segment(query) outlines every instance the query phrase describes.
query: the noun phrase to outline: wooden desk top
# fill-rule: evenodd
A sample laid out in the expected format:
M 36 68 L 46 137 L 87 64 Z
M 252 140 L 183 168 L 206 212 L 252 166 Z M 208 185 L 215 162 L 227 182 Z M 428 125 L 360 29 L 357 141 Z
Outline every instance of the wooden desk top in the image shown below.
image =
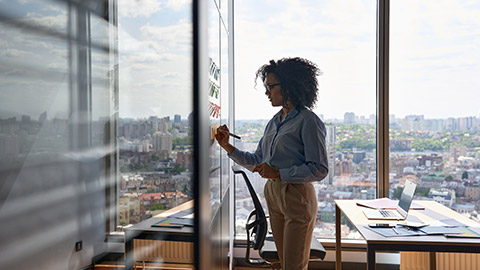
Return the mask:
M 163 212 L 159 214 L 154 216 L 155 217 L 166 217 L 179 211 L 182 211 L 193 208 L 194 206 L 194 201 L 193 199 L 191 200 L 186 202 L 182 204 L 170 209 Z
M 355 204 L 360 200 L 335 200 L 336 206 L 344 213 L 347 218 L 357 229 L 367 242 L 367 243 L 396 244 L 400 243 L 405 244 L 414 244 L 418 245 L 427 244 L 440 244 L 444 245 L 464 243 L 466 245 L 480 245 L 480 239 L 474 238 L 447 238 L 441 235 L 429 236 L 416 236 L 394 237 L 385 237 L 370 230 L 364 227 L 370 223 L 382 223 L 397 224 L 405 221 L 369 220 L 361 210 L 366 208 Z M 414 200 L 414 202 L 424 207 L 426 210 L 409 210 L 409 214 L 407 220 L 415 221 L 419 219 L 423 222 L 430 223 L 436 220 L 447 218 L 452 218 L 472 227 L 480 227 L 480 223 L 474 221 L 440 204 L 433 201 L 424 201 Z
M 156 227 L 152 227 L 152 225 L 171 215 L 176 213 L 182 211 L 190 209 L 194 207 L 194 199 L 184 203 L 171 209 L 165 211 L 148 219 L 142 221 L 132 226 L 124 229 L 127 232 L 132 232 L 137 231 L 135 232 L 154 233 L 161 233 L 181 235 L 189 236 L 193 235 L 194 228 L 190 226 L 184 226 L 181 228 Z

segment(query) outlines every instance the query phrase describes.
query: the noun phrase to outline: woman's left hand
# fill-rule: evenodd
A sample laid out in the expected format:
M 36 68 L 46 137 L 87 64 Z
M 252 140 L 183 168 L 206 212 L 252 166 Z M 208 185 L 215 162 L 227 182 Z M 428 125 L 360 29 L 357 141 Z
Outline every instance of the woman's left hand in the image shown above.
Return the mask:
M 278 169 L 275 169 L 266 163 L 261 163 L 263 164 L 256 165 L 254 169 L 253 168 L 253 172 L 258 172 L 263 178 L 276 179 L 280 179 L 280 174 Z

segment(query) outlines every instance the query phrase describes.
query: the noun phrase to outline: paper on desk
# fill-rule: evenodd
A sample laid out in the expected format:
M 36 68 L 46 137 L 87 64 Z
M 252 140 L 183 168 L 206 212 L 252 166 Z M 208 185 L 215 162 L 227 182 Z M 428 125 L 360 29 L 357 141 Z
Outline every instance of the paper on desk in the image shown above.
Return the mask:
M 462 226 L 466 226 L 475 225 L 473 224 L 466 224 L 459 221 L 458 220 L 449 218 L 450 219 L 447 219 L 437 220 L 430 223 L 430 226 L 445 227 L 451 227 Z M 480 224 L 476 224 L 477 226 Z
M 396 209 L 398 202 L 397 200 L 392 200 L 388 198 L 378 198 L 380 199 L 368 200 L 361 200 L 357 201 L 357 205 L 366 207 L 374 209 Z M 414 202 L 413 201 L 409 209 L 418 210 L 422 210 L 426 209 L 423 206 L 419 205 Z
M 374 228 L 367 226 L 363 226 L 366 228 L 385 237 L 398 237 L 411 236 L 426 235 L 426 233 L 422 231 L 418 230 L 411 230 L 400 226 L 396 226 L 394 231 L 392 228 Z
M 476 228 L 460 227 L 456 227 L 454 228 L 458 230 L 458 232 L 443 234 L 447 237 L 464 238 L 480 238 L 480 228 Z
M 418 221 L 417 222 L 413 221 L 409 220 L 404 221 L 406 222 L 400 223 L 398 225 L 406 227 L 408 227 L 416 229 L 424 227 L 429 225 L 429 224 L 422 222 L 418 219 Z M 413 216 L 408 216 L 411 217 Z
M 194 214 L 192 212 L 191 214 L 184 216 L 181 218 L 188 219 L 193 219 L 194 218 Z
M 436 226 L 429 226 L 419 229 L 429 235 L 433 235 L 440 234 L 440 235 L 447 234 L 458 234 L 462 233 L 461 228 L 465 228 L 464 226 L 460 227 L 454 227 Z

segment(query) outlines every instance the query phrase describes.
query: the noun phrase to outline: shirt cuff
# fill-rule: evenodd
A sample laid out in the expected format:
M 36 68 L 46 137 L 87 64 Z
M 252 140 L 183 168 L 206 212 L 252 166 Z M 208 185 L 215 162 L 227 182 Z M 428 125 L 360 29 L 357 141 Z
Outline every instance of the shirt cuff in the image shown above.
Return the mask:
M 232 153 L 227 153 L 227 155 L 229 158 L 236 159 L 238 158 L 238 155 L 240 151 L 235 147 L 234 146 L 234 151 L 233 149 Z
M 280 175 L 280 179 L 281 183 L 288 183 L 287 179 L 289 178 L 289 168 L 282 168 L 284 169 L 279 169 Z

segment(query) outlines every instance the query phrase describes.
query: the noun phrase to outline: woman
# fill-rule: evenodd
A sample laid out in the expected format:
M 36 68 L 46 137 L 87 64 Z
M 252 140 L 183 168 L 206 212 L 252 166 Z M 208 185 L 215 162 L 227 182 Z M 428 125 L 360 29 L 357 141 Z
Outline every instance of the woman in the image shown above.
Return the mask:
M 268 179 L 265 185 L 264 192 L 269 212 L 271 228 L 283 270 L 307 269 L 311 242 L 317 211 L 317 199 L 312 182 L 321 180 L 328 175 L 328 165 L 325 144 L 325 128 L 323 122 L 310 110 L 317 100 L 318 86 L 317 77 L 321 73 L 314 63 L 302 58 L 283 58 L 276 62 L 272 60 L 267 64 L 262 66 L 256 73 L 256 79 L 261 78 L 266 88 L 266 94 L 273 107 L 283 107 L 268 123 L 264 133 L 254 153 L 244 152 L 229 144 L 229 129 L 224 125 L 217 129 L 216 139 L 221 147 L 227 151 L 230 158 L 239 164 L 250 168 L 254 166 L 253 172 L 257 172 L 264 178 Z

